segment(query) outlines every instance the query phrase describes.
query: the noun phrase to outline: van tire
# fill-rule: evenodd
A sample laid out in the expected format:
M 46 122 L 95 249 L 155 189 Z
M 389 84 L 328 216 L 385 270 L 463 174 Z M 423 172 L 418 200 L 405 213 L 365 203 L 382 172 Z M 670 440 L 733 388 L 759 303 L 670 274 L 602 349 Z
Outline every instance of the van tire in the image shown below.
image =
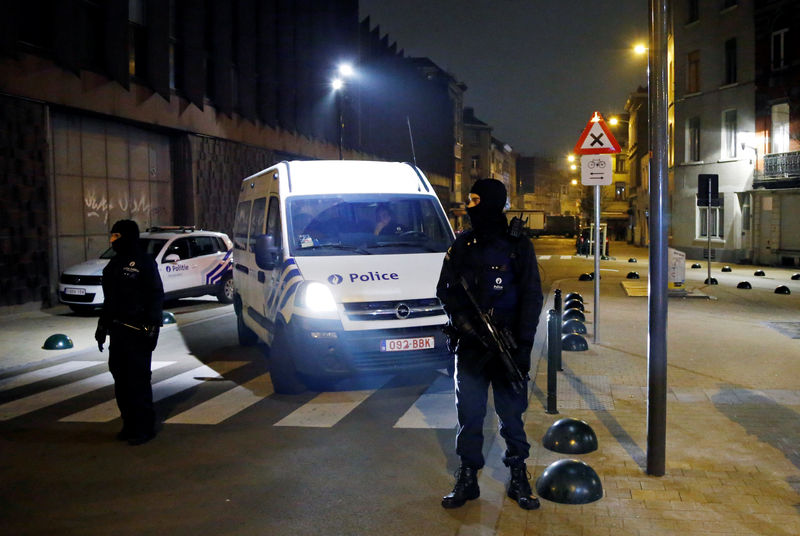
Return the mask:
M 235 292 L 234 282 L 231 273 L 222 278 L 216 296 L 219 302 L 225 304 L 233 303 Z
M 258 335 L 248 327 L 245 324 L 242 317 L 243 312 L 236 315 L 237 321 L 237 332 L 239 345 L 244 346 L 254 346 L 258 341 Z
M 271 379 L 275 392 L 279 394 L 298 394 L 305 391 L 306 387 L 301 380 L 297 372 L 287 340 L 284 328 L 278 328 L 275 334 L 269 350 L 270 371 Z

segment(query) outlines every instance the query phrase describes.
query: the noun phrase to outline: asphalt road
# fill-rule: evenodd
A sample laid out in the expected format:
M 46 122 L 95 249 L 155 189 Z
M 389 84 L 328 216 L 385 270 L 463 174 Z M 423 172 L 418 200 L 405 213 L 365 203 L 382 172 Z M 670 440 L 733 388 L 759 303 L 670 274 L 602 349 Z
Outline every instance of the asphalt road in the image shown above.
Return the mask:
M 364 534 L 417 535 L 455 534 L 472 530 L 491 534 L 503 503 L 503 483 L 506 476 L 500 462 L 493 418 L 487 418 L 486 455 L 497 463 L 483 471 L 481 508 L 444 511 L 439 498 L 449 490 L 458 463 L 454 454 L 455 420 L 451 379 L 441 371 L 365 378 L 340 383 L 330 391 L 288 396 L 273 394 L 267 360 L 258 347 L 243 348 L 237 345 L 235 317 L 230 306 L 221 307 L 210 302 L 181 317 L 178 328 L 164 330 L 154 357 L 153 385 L 159 416 L 164 422 L 157 439 L 134 448 L 113 439 L 120 426 L 104 355 L 91 350 L 71 355 L 64 360 L 37 365 L 0 380 L 0 510 L 5 534 L 270 534 Z M 552 259 L 541 264 L 546 290 L 554 277 L 587 270 L 591 259 Z M 572 254 L 573 240 L 544 238 L 535 241 L 538 255 Z

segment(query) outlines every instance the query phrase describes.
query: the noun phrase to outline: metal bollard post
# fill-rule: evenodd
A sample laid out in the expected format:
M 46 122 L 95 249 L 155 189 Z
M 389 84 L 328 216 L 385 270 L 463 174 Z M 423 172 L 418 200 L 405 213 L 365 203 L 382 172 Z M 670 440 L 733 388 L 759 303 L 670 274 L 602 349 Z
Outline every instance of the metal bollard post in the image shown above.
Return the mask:
M 560 343 L 561 339 L 560 326 L 560 318 L 554 309 L 550 309 L 548 316 L 548 356 L 547 379 L 547 404 L 546 413 L 551 414 L 557 414 L 557 379 L 558 353 L 560 353 Z
M 563 312 L 562 309 L 562 293 L 560 289 L 555 289 L 554 294 L 554 307 L 557 314 L 560 319 Z

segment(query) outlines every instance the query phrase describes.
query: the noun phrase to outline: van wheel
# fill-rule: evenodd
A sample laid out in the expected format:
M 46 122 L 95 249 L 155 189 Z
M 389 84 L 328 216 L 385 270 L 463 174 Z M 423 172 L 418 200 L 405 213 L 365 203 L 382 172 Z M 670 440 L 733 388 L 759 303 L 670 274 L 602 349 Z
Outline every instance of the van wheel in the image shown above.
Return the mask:
M 228 276 L 223 277 L 222 281 L 220 282 L 218 290 L 216 295 L 219 302 L 225 304 L 229 304 L 233 302 L 235 291 L 234 282 L 231 274 L 226 275 Z
M 245 324 L 242 317 L 243 312 L 236 315 L 237 321 L 237 329 L 238 341 L 241 346 L 250 346 L 255 345 L 258 341 L 258 335 L 248 327 Z
M 276 332 L 269 350 L 270 370 L 271 379 L 275 392 L 279 394 L 298 394 L 305 391 L 305 386 L 298 375 L 285 334 L 283 329 L 279 328 Z

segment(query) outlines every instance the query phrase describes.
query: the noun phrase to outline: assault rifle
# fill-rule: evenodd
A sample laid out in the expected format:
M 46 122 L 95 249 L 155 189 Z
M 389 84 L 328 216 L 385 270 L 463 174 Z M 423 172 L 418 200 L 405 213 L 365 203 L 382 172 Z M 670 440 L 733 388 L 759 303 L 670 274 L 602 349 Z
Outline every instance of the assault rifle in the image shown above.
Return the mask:
M 488 337 L 481 337 L 481 341 L 487 346 L 490 351 L 499 357 L 514 391 L 518 393 L 525 391 L 527 377 L 519 368 L 514 360 L 512 353 L 517 347 L 510 330 L 497 328 L 490 313 L 486 313 L 482 311 L 477 301 L 471 292 L 465 278 L 461 275 L 460 282 L 476 313 L 481 327 Z

